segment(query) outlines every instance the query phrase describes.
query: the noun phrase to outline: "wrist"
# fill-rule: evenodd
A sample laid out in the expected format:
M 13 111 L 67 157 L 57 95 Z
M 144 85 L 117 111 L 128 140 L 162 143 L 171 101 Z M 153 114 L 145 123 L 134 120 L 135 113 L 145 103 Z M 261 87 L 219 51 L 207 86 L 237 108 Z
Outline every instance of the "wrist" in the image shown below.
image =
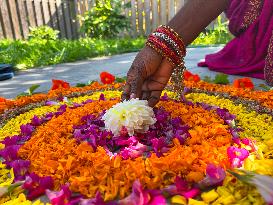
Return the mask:
M 184 62 L 184 58 L 186 54 L 186 48 L 184 43 L 182 39 L 173 29 L 168 26 L 162 25 L 157 28 L 148 38 L 148 39 L 145 45 L 153 49 L 163 57 L 167 59 L 173 66 L 178 67 L 179 67 L 183 66 Z
M 185 68 L 184 63 L 184 58 L 186 54 L 186 47 L 182 39 L 177 32 L 174 31 L 171 27 L 163 25 L 164 26 L 159 26 L 148 38 L 146 45 L 152 48 L 157 52 L 163 57 L 165 58 L 174 66 L 172 71 L 171 84 L 172 90 L 180 96 L 181 96 L 184 88 L 183 87 L 183 77 Z

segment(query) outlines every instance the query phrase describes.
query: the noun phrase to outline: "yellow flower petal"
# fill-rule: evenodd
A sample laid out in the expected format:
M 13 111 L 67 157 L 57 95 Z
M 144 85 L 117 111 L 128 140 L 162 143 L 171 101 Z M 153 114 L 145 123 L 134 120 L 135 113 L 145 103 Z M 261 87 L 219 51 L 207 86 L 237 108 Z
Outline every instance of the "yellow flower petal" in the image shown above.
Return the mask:
M 174 204 L 187 205 L 187 201 L 185 197 L 178 195 L 174 196 L 171 198 L 171 203 Z

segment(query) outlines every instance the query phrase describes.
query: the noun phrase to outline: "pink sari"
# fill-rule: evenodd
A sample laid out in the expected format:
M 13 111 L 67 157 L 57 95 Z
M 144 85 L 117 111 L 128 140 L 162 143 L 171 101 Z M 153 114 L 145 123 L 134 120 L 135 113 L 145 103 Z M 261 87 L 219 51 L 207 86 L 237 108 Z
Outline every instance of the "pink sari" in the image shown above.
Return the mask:
M 273 86 L 273 0 L 230 0 L 229 8 L 227 11 L 227 17 L 230 19 L 229 28 L 232 34 L 236 37 L 226 45 L 222 50 L 217 53 L 206 56 L 205 61 L 198 64 L 200 66 L 207 66 L 211 70 L 233 75 L 242 75 L 256 78 L 265 79 L 269 85 Z

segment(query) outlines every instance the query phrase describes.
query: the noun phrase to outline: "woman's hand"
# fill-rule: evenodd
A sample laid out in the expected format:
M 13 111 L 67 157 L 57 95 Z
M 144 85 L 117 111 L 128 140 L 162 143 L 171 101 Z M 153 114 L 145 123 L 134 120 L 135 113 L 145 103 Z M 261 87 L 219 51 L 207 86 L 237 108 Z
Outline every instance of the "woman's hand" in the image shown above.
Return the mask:
M 147 99 L 150 106 L 154 106 L 158 102 L 162 91 L 168 82 L 173 69 L 172 65 L 165 59 L 160 56 L 156 51 L 151 48 L 146 46 L 139 53 L 135 59 L 127 75 L 127 82 L 122 95 L 122 100 L 133 98 Z M 176 31 L 183 40 L 185 46 L 189 45 L 209 24 L 213 20 L 225 10 L 229 4 L 229 0 L 189 0 L 167 25 Z
M 160 98 L 162 91 L 167 84 L 170 78 L 173 68 L 172 64 L 160 55 L 153 49 L 147 46 L 139 52 L 134 61 L 127 75 L 127 82 L 125 86 L 124 91 L 122 95 L 122 100 L 127 100 L 131 98 L 137 98 L 145 100 L 148 100 L 148 104 L 152 107 L 156 105 Z

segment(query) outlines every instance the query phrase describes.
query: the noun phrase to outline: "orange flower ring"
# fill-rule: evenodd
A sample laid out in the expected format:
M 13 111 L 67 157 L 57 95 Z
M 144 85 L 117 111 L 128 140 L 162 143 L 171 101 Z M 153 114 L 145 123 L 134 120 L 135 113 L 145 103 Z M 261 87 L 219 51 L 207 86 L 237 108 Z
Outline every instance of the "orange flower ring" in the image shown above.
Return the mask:
M 153 153 L 150 158 L 140 158 L 123 160 L 122 157 L 110 158 L 101 146 L 95 152 L 89 144 L 85 142 L 78 143 L 73 136 L 73 126 L 82 124 L 81 118 L 89 114 L 99 115 L 104 110 L 108 109 L 118 102 L 118 100 L 107 100 L 105 101 L 97 101 L 86 104 L 84 106 L 72 109 L 68 108 L 62 115 L 53 118 L 45 124 L 37 127 L 30 140 L 25 143 L 19 150 L 19 155 L 22 159 L 31 161 L 30 171 L 42 176 L 51 176 L 54 180 L 55 189 L 58 190 L 60 186 L 68 182 L 72 191 L 80 193 L 88 197 L 94 197 L 99 190 L 105 200 L 112 200 L 117 198 L 123 198 L 130 193 L 133 182 L 138 179 L 145 188 L 152 189 L 159 189 L 174 183 L 175 177 L 180 176 L 192 182 L 198 182 L 204 178 L 207 164 L 212 163 L 227 168 L 229 163 L 226 149 L 231 145 L 232 137 L 229 131 L 228 127 L 220 117 L 213 111 L 209 111 L 197 106 L 190 106 L 172 101 L 162 101 L 157 105 L 162 108 L 171 113 L 171 118 L 180 117 L 190 128 L 189 132 L 191 136 L 183 146 L 176 140 L 173 141 L 173 146 L 169 151 L 159 158 Z

